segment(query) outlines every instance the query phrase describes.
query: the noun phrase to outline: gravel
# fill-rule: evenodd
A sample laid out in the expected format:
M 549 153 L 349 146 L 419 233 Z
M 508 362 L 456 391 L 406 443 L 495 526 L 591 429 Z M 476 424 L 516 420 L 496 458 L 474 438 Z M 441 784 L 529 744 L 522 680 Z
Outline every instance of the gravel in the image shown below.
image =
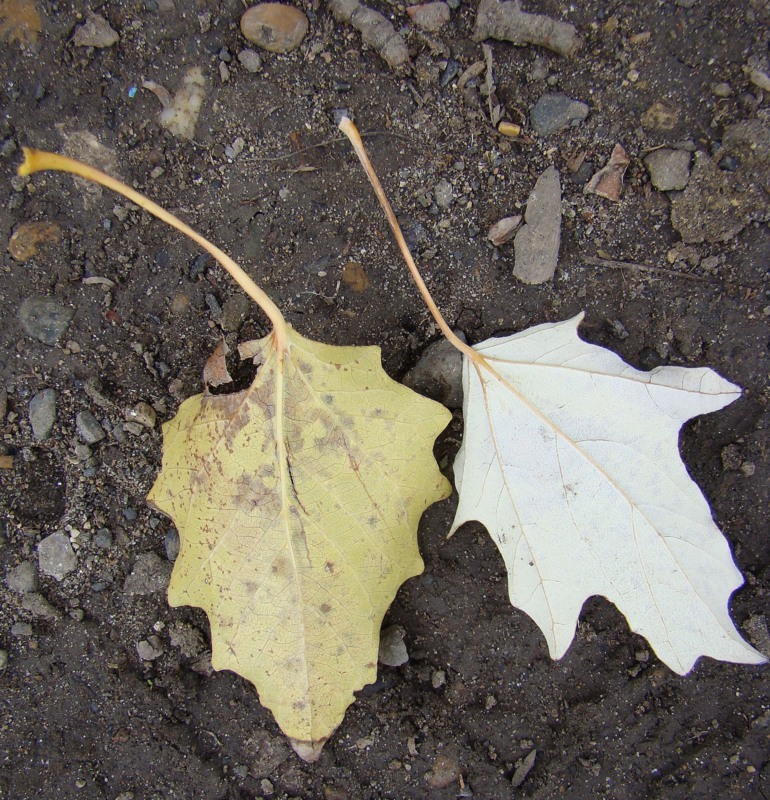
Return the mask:
M 10 590 L 19 594 L 26 594 L 36 591 L 38 587 L 38 578 L 36 565 L 30 561 L 25 561 L 8 571 L 5 578 L 5 584 Z
M 536 103 L 530 110 L 530 117 L 533 127 L 540 136 L 548 136 L 578 125 L 585 120 L 589 112 L 589 106 L 582 102 L 571 98 L 561 93 L 549 93 L 540 97 Z
M 62 532 L 56 532 L 43 539 L 38 545 L 38 564 L 40 571 L 55 578 L 57 581 L 61 581 L 77 567 L 77 557 L 72 547 L 68 536 Z
M 75 309 L 66 307 L 49 297 L 35 296 L 24 300 L 18 309 L 18 319 L 23 329 L 27 335 L 49 346 L 55 346 L 68 327 L 75 313 Z
M 78 413 L 76 417 L 76 430 L 81 439 L 88 445 L 95 444 L 103 440 L 107 436 L 100 423 L 90 411 L 86 410 Z
M 54 389 L 47 388 L 34 395 L 29 404 L 29 418 L 35 440 L 42 441 L 48 438 L 53 428 L 56 418 L 56 403 L 57 395 Z

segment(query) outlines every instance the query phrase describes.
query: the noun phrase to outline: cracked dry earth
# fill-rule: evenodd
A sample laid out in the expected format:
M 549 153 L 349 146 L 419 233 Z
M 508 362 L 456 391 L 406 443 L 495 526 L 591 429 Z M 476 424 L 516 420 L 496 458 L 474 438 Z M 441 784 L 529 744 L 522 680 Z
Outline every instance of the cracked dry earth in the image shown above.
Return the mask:
M 410 661 L 399 668 L 380 667 L 314 765 L 299 761 L 248 683 L 232 673 L 209 671 L 209 627 L 201 611 L 168 607 L 164 592 L 178 544 L 170 523 L 143 502 L 160 465 L 161 426 L 199 386 L 203 363 L 223 336 L 231 344 L 265 335 L 265 319 L 191 243 L 111 194 L 92 194 L 59 174 L 15 177 L 22 145 L 87 154 L 183 218 L 234 256 L 277 302 L 300 333 L 333 344 L 380 344 L 387 373 L 400 380 L 438 335 L 408 277 L 358 164 L 336 130 L 332 112 L 347 107 L 357 123 L 443 314 L 473 342 L 587 311 L 582 334 L 645 370 L 660 364 L 712 367 L 745 390 L 741 401 L 687 426 L 680 442 L 687 467 L 706 495 L 747 581 L 730 603 L 734 620 L 756 647 L 767 652 L 770 545 L 768 538 L 768 277 L 767 47 L 770 13 L 762 0 L 662 0 L 656 3 L 528 1 L 525 8 L 574 24 L 584 43 L 575 57 L 490 40 L 496 103 L 459 77 L 486 55 L 473 37 L 476 3 L 452 3 L 450 20 L 436 34 L 419 31 L 400 4 L 371 3 L 404 32 L 410 61 L 394 71 L 323 3 L 298 4 L 311 22 L 303 43 L 287 55 L 260 52 L 258 72 L 238 25 L 242 2 L 109 0 L 96 4 L 37 1 L 41 32 L 32 18 L 11 24 L 23 1 L 0 2 L 2 245 L 0 296 L 0 650 L 0 797 L 126 800 L 161 798 L 613 798 L 767 798 L 770 794 L 770 683 L 767 670 L 703 660 L 684 678 L 666 669 L 609 604 L 595 597 L 584 609 L 575 643 L 561 661 L 552 663 L 537 627 L 508 604 L 503 564 L 485 530 L 471 523 L 446 540 L 457 496 L 428 509 L 419 532 L 426 573 L 403 586 L 385 620 L 404 628 Z M 557 272 L 548 282 L 528 286 L 513 276 L 513 243 L 494 247 L 485 236 L 493 222 L 521 213 L 537 177 L 552 164 L 561 174 L 562 237 Z M 195 66 L 206 84 L 192 141 L 161 127 L 160 103 L 143 79 L 175 91 Z M 588 106 L 586 118 L 553 134 L 537 133 L 530 111 L 544 95 L 559 93 Z M 619 201 L 583 192 L 619 142 L 630 159 Z M 106 19 L 119 38 L 103 48 L 76 44 L 72 35 L 91 10 Z M 673 153 L 687 187 L 671 189 L 646 158 L 661 149 Z M 462 433 L 458 411 L 436 452 L 447 474 Z M 496 132 L 488 116 L 495 104 L 523 131 L 513 139 Z M 32 239 L 11 236 L 32 221 L 43 224 Z

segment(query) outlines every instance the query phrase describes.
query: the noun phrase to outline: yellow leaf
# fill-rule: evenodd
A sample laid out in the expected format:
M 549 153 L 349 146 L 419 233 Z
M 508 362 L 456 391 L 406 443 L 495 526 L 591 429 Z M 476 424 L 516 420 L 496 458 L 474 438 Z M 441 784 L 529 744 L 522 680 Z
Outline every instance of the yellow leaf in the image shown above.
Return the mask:
M 214 257 L 266 314 L 275 327 L 265 339 L 239 346 L 240 355 L 260 366 L 250 389 L 229 395 L 202 394 L 184 401 L 174 419 L 164 425 L 163 468 L 147 500 L 174 519 L 180 534 L 180 551 L 168 590 L 171 605 L 197 605 L 208 612 L 212 630 L 212 665 L 217 669 L 232 669 L 251 681 L 302 759 L 314 761 L 353 700 L 353 692 L 375 679 L 379 633 L 384 614 L 403 581 L 423 571 L 415 534 L 420 517 L 429 505 L 450 495 L 450 486 L 440 473 L 431 451 L 435 438 L 450 420 L 449 411 L 388 378 L 382 369 L 378 347 L 334 347 L 307 340 L 292 330 L 275 304 L 230 257 L 169 212 L 126 185 L 88 165 L 60 155 L 25 148 L 21 176 L 49 169 L 62 170 L 112 189 L 191 238 Z M 211 387 L 229 382 L 223 345 L 207 363 L 203 378 Z
M 285 349 L 276 348 L 273 335 L 241 347 L 241 357 L 252 357 L 261 365 L 251 388 L 232 395 L 198 394 L 183 403 L 176 417 L 164 425 L 163 469 L 147 499 L 174 519 L 182 541 L 169 588 L 169 603 L 202 607 L 211 619 L 213 667 L 233 670 L 252 682 L 301 757 L 312 760 L 341 721 L 357 690 L 375 680 L 381 620 L 403 581 L 423 571 L 415 534 L 422 512 L 432 503 L 448 496 L 450 488 L 433 459 L 432 443 L 451 418 L 447 410 L 390 379 L 382 370 L 378 347 L 335 347 L 309 341 L 289 328 Z

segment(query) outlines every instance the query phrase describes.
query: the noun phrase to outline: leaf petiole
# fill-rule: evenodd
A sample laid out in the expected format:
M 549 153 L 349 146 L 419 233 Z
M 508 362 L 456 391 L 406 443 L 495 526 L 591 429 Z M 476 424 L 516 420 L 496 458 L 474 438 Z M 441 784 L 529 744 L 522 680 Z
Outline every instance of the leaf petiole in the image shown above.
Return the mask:
M 288 344 L 288 325 L 280 310 L 270 298 L 246 273 L 236 262 L 225 253 L 172 214 L 140 193 L 106 174 L 75 159 L 44 151 L 23 147 L 24 161 L 18 169 L 18 174 L 25 176 L 42 170 L 54 170 L 66 172 L 97 183 L 124 196 L 134 203 L 189 237 L 210 254 L 233 278 L 245 293 L 257 303 L 270 320 L 274 329 L 273 334 L 275 346 L 279 353 L 285 352 Z
M 358 130 L 348 117 L 343 116 L 338 125 L 339 129 L 347 136 L 373 188 L 393 232 L 402 255 L 409 269 L 413 279 L 431 314 L 444 335 L 453 345 L 476 364 L 486 366 L 486 361 L 475 350 L 456 336 L 440 312 L 417 267 L 396 217 L 366 152 Z

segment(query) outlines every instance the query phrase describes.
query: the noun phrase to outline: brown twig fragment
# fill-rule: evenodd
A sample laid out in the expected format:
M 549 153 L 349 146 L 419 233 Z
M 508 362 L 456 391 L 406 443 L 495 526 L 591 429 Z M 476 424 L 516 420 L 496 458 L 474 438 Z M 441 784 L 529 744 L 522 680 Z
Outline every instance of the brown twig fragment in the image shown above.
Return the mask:
M 481 0 L 477 13 L 476 25 L 473 38 L 477 41 L 492 38 L 511 42 L 515 45 L 534 45 L 544 47 L 563 56 L 573 56 L 582 45 L 582 41 L 573 25 L 553 19 L 544 15 L 532 14 L 522 11 L 519 0 Z

